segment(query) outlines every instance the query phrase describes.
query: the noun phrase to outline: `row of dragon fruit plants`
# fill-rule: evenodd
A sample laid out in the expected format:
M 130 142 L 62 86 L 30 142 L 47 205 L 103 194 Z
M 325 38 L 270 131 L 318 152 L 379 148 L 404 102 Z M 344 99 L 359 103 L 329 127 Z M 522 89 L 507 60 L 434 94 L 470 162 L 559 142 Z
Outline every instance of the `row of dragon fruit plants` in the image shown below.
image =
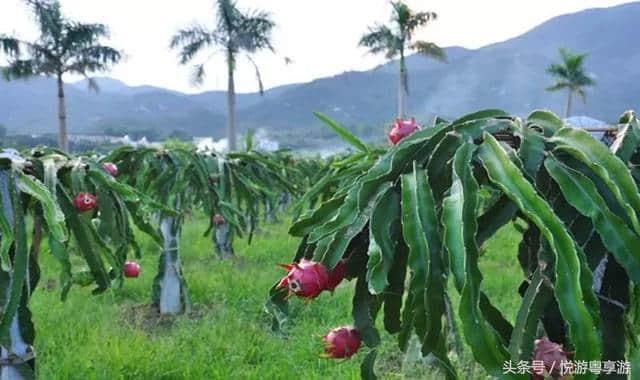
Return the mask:
M 124 278 L 134 278 L 140 275 L 141 267 L 135 260 L 143 254 L 137 242 L 140 234 L 148 234 L 157 244 L 160 250 L 158 271 L 152 289 L 152 302 L 161 314 L 180 314 L 189 311 L 191 307 L 182 268 L 179 246 L 180 234 L 186 215 L 197 210 L 211 216 L 209 226 L 203 235 L 210 236 L 215 250 L 221 259 L 234 257 L 233 242 L 234 236 L 251 238 L 261 219 L 275 220 L 277 211 L 297 196 L 308 186 L 310 174 L 324 171 L 322 160 L 297 159 L 287 152 L 266 154 L 250 149 L 224 155 L 213 152 L 200 152 L 191 148 L 167 146 L 163 148 L 143 148 L 121 147 L 105 157 L 72 156 L 56 149 L 41 147 L 22 152 L 9 149 L 0 152 L 0 275 L 3 310 L 0 322 L 0 343 L 2 347 L 3 377 L 14 379 L 33 378 L 35 374 L 34 328 L 28 304 L 39 279 L 38 256 L 42 242 L 46 241 L 51 254 L 60 262 L 61 298 L 65 299 L 72 285 L 95 286 L 93 293 L 100 293 L 115 285 L 122 286 Z M 86 271 L 72 265 L 74 253 L 80 255 Z M 30 219 L 34 222 L 29 244 L 27 226 Z
M 318 297 L 326 290 L 332 292 L 344 278 L 356 280 L 352 311 L 353 324 L 334 328 L 323 339 L 327 358 L 351 358 L 364 346 L 368 347 L 361 365 L 362 379 L 375 379 L 375 361 L 381 340 L 376 321 L 381 312 L 385 331 L 398 337 L 398 347 L 404 352 L 416 341 L 423 356 L 430 355 L 444 379 L 458 379 L 462 375 L 450 357 L 451 349 L 461 353 L 455 334 L 460 320 L 465 342 L 475 359 L 490 376 L 504 379 L 557 378 L 574 374 L 576 379 L 593 379 L 604 373 L 622 379 L 629 373 L 640 375 L 640 190 L 640 124 L 633 111 L 622 114 L 618 126 L 608 133 L 616 139 L 599 141 L 586 130 L 572 128 L 548 111 L 533 111 L 525 120 L 498 110 L 483 110 L 452 121 L 436 118 L 432 126 L 423 129 L 413 120 L 397 120 L 388 133 L 390 149 L 377 149 L 367 145 L 331 120 L 324 118 L 357 152 L 332 164 L 333 169 L 311 187 L 303 197 L 324 199 L 295 220 L 288 232 L 302 240 L 291 264 L 282 265 L 288 273 L 271 288 L 265 309 L 273 315 L 273 329 L 284 334 L 291 322 L 287 306 L 293 295 L 307 301 Z M 523 297 L 513 325 L 482 289 L 482 278 L 496 273 L 482 273 L 479 260 L 482 247 L 502 227 L 517 220 L 526 222 L 516 259 L 522 269 L 522 284 L 512 291 Z M 449 296 L 449 279 L 460 296 L 456 309 Z M 513 369 L 521 363 L 536 363 L 523 371 Z M 615 363 L 615 373 L 602 368 L 603 363 Z
M 417 336 L 423 355 L 433 354 L 447 379 L 460 377 L 449 357 L 448 333 L 459 316 L 465 339 L 475 358 L 491 375 L 511 378 L 519 375 L 503 373 L 503 363 L 534 358 L 542 361 L 546 369 L 532 374 L 539 377 L 546 371 L 555 376 L 559 360 L 621 360 L 638 355 L 638 281 L 640 277 L 640 194 L 636 183 L 640 127 L 633 111 L 621 116 L 616 139 L 609 148 L 586 132 L 567 127 L 556 115 L 536 110 L 524 120 L 493 109 L 471 114 L 452 122 L 437 118 L 431 127 L 422 127 L 414 120 L 396 120 L 387 134 L 392 147 L 373 147 L 365 144 L 335 122 L 318 114 L 332 129 L 354 147 L 354 152 L 325 161 L 300 159 L 288 154 L 264 154 L 250 149 L 225 155 L 182 148 L 120 148 L 101 158 L 68 155 L 55 149 L 39 148 L 25 152 L 5 151 L 0 158 L 0 264 L 5 299 L 0 329 L 3 360 L 16 377 L 34 373 L 33 326 L 27 304 L 38 280 L 37 255 L 43 237 L 61 266 L 63 300 L 73 284 L 95 284 L 95 294 L 138 274 L 141 268 L 129 258 L 141 256 L 134 228 L 152 237 L 162 248 L 151 298 L 161 313 L 178 314 L 191 308 L 180 261 L 179 240 L 185 214 L 196 208 L 212 216 L 208 230 L 220 258 L 232 257 L 234 235 L 252 237 L 262 214 L 270 215 L 284 195 L 297 197 L 290 234 L 302 238 L 292 264 L 282 265 L 288 273 L 272 287 L 266 308 L 274 317 L 274 328 L 284 331 L 289 321 L 287 302 L 292 295 L 309 300 L 334 289 L 345 279 L 356 279 L 352 324 L 334 328 L 324 337 L 326 357 L 339 359 L 354 356 L 364 344 L 369 349 L 362 365 L 362 378 L 375 378 L 374 367 L 380 336 L 376 327 L 376 315 L 383 308 L 385 330 L 398 335 L 399 349 L 406 350 L 412 336 Z M 517 218 L 527 221 L 517 260 L 523 268 L 522 303 L 515 325 L 510 324 L 481 289 L 482 274 L 478 266 L 478 250 L 501 227 Z M 451 308 L 447 284 L 449 277 L 461 297 L 457 313 Z M 75 273 L 69 255 L 79 252 L 90 271 Z M 33 218 L 32 242 L 29 247 L 25 219 Z M 637 322 L 622 326 L 623 318 Z

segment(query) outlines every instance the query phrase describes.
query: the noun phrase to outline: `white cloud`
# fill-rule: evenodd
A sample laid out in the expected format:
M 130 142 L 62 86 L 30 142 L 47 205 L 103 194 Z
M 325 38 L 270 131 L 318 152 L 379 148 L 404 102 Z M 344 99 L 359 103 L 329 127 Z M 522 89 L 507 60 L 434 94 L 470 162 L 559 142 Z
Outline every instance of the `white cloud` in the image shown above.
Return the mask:
M 369 24 L 387 21 L 389 10 L 388 0 L 335 0 L 313 1 L 275 0 L 238 0 L 240 7 L 258 8 L 271 12 L 278 26 L 274 34 L 274 44 L 278 52 L 277 56 L 267 53 L 258 54 L 256 59 L 262 71 L 264 84 L 268 88 L 288 83 L 306 81 L 319 77 L 334 75 L 344 71 L 369 69 L 383 62 L 384 58 L 366 55 L 364 50 L 357 47 L 357 42 Z M 168 50 L 168 40 L 177 30 L 194 22 L 212 24 L 215 17 L 214 0 L 155 1 L 151 0 L 60 0 L 67 16 L 81 21 L 107 23 L 113 32 L 110 44 L 126 51 L 128 59 L 114 69 L 110 75 L 132 85 L 148 84 L 188 92 L 227 88 L 224 56 L 216 55 L 207 67 L 208 75 L 206 82 L 200 89 L 190 85 L 190 68 L 178 65 L 175 52 Z M 409 5 L 415 9 L 436 11 L 440 18 L 417 36 L 435 42 L 442 46 L 456 45 L 474 48 L 516 36 L 554 16 L 591 7 L 611 6 L 627 2 L 620 0 L 529 0 L 511 1 L 501 0 L 467 1 L 434 0 L 430 1 L 408 0 Z M 23 0 L 0 0 L 0 33 L 18 33 L 25 38 L 32 38 L 37 34 Z M 237 75 L 237 89 L 242 92 L 257 91 L 253 69 L 247 62 L 240 62 Z M 295 62 L 287 66 L 284 62 L 285 55 Z

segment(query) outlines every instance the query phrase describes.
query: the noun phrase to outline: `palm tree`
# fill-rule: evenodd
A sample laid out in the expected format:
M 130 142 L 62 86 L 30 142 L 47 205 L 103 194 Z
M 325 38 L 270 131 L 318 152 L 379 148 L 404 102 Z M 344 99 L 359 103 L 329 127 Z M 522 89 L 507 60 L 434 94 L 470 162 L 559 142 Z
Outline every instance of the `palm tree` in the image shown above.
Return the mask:
M 101 72 L 106 71 L 121 60 L 122 56 L 121 52 L 113 48 L 100 44 L 100 39 L 109 36 L 108 28 L 102 24 L 90 24 L 73 21 L 66 18 L 62 15 L 59 1 L 27 0 L 34 14 L 39 28 L 40 36 L 36 41 L 32 42 L 23 41 L 15 37 L 0 34 L 0 51 L 4 51 L 10 57 L 9 66 L 3 69 L 4 79 L 24 79 L 41 75 L 56 78 L 58 94 L 59 142 L 59 147 L 66 152 L 69 148 L 67 130 L 67 121 L 63 78 L 64 74 L 79 74 L 85 76 L 88 80 L 89 88 L 97 92 L 98 88 L 94 80 L 88 77 L 89 73 Z
M 576 54 L 567 49 L 561 48 L 559 50 L 563 62 L 551 64 L 546 70 L 557 82 L 545 90 L 550 91 L 556 91 L 564 89 L 568 89 L 568 94 L 565 112 L 565 117 L 569 117 L 571 113 L 572 97 L 574 93 L 579 94 L 586 104 L 586 96 L 585 87 L 595 85 L 595 81 L 585 74 L 584 61 L 588 54 Z
M 388 60 L 400 56 L 400 70 L 398 90 L 398 117 L 403 118 L 406 112 L 406 98 L 408 94 L 408 72 L 405 61 L 406 51 L 412 50 L 420 54 L 442 61 L 446 61 L 446 56 L 444 51 L 434 43 L 423 41 L 412 41 L 413 36 L 419 27 L 425 26 L 429 22 L 437 19 L 437 14 L 433 12 L 420 12 L 414 13 L 403 1 L 392 1 L 392 7 L 391 26 L 377 24 L 369 28 L 368 32 L 360 39 L 359 45 L 368 48 L 370 53 L 375 54 L 384 52 Z
M 197 24 L 185 29 L 179 30 L 170 43 L 171 48 L 180 49 L 179 54 L 180 64 L 186 64 L 191 61 L 206 48 L 221 48 L 225 54 L 228 76 L 227 98 L 228 102 L 228 141 L 230 150 L 236 150 L 235 106 L 236 102 L 234 75 L 237 61 L 241 52 L 255 68 L 260 94 L 263 94 L 263 88 L 260 72 L 251 54 L 263 49 L 274 51 L 271 41 L 271 33 L 275 24 L 268 13 L 261 11 L 240 11 L 234 0 L 217 0 L 217 21 L 213 30 Z M 193 82 L 197 84 L 201 84 L 205 76 L 204 65 L 212 57 L 210 56 L 194 67 Z

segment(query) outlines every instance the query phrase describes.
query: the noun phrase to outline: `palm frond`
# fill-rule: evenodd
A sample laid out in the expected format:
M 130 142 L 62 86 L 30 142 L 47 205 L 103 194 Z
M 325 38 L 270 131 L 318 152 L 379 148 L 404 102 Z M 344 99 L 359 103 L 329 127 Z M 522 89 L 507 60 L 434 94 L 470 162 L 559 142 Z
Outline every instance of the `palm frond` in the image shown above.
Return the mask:
M 583 103 L 586 103 L 586 92 L 583 88 L 579 88 L 574 91 L 580 96 L 583 101 Z
M 367 33 L 361 37 L 358 45 L 369 49 L 369 53 L 374 54 L 385 52 L 388 58 L 392 58 L 393 56 L 397 55 L 400 49 L 400 45 L 398 42 L 398 37 L 394 34 L 390 28 L 384 25 L 376 25 L 369 28 Z
M 18 39 L 1 34 L 0 37 L 0 51 L 4 52 L 6 55 L 13 56 L 19 56 L 21 51 L 20 45 L 22 45 Z
M 219 41 L 215 33 L 200 25 L 195 25 L 187 29 L 181 29 L 171 38 L 170 47 L 173 49 L 180 48 L 179 56 L 181 64 L 185 64 L 192 60 L 203 49 L 212 45 Z
M 271 41 L 272 37 L 272 33 L 275 23 L 268 13 L 259 11 L 247 11 L 239 20 L 237 29 L 236 29 L 234 41 L 236 47 L 243 49 L 249 52 L 254 52 L 261 49 L 267 49 L 274 51 Z
M 405 28 L 408 24 L 409 21 L 412 17 L 412 12 L 408 5 L 401 1 L 392 1 L 391 3 L 393 10 L 391 20 L 398 25 L 401 30 L 405 30 Z
M 570 75 L 568 70 L 567 67 L 561 64 L 551 64 L 547 69 L 546 71 L 551 75 L 558 78 L 568 78 Z
M 99 38 L 108 36 L 108 29 L 104 24 L 86 23 L 81 23 L 64 18 L 61 12 L 59 1 L 33 0 L 26 0 L 32 10 L 39 27 L 40 35 L 35 42 L 28 42 L 5 36 L 0 36 L 0 50 L 12 56 L 9 62 L 9 66 L 4 72 L 5 78 L 23 78 L 36 75 L 60 75 L 69 72 L 85 75 L 91 72 L 102 71 L 119 62 L 122 57 L 122 53 L 116 49 L 99 44 Z
M 565 48 L 560 48 L 559 53 L 561 57 L 561 62 L 551 64 L 545 71 L 557 80 L 555 84 L 547 88 L 548 92 L 566 88 L 570 88 L 572 92 L 583 92 L 583 87 L 591 86 L 595 85 L 595 81 L 586 74 L 584 70 L 584 62 L 588 54 L 576 54 Z
M 254 60 L 250 57 L 252 56 L 247 55 L 247 57 L 249 61 L 253 66 L 255 70 L 255 72 L 259 87 L 259 91 L 260 95 L 264 95 L 264 88 L 263 83 L 261 79 L 261 75 L 258 67 Z
M 25 0 L 31 7 L 42 37 L 46 37 L 54 41 L 59 40 L 63 30 L 62 26 L 65 20 L 62 15 L 59 1 L 33 0 Z
M 434 43 L 430 42 L 422 41 L 417 41 L 411 45 L 411 49 L 422 55 L 436 59 L 443 62 L 447 62 L 447 59 L 445 51 Z
M 556 82 L 555 84 L 546 88 L 545 90 L 550 92 L 562 90 L 570 87 L 570 84 L 567 82 Z
M 19 60 L 13 60 L 7 67 L 3 68 L 3 76 L 5 80 L 22 79 L 26 79 L 34 76 L 39 73 L 37 62 L 29 59 L 23 60 L 17 59 Z
M 109 36 L 109 31 L 107 26 L 103 24 L 89 24 L 73 22 L 63 24 L 64 30 L 63 36 L 60 42 L 62 49 L 62 55 L 68 52 L 73 53 L 80 48 L 86 47 L 98 43 L 100 38 Z
M 228 35 L 232 35 L 237 28 L 239 20 L 243 17 L 237 8 L 235 1 L 231 0 L 217 0 L 218 15 L 217 20 L 217 30 Z
M 90 77 L 86 77 L 88 88 L 88 89 L 90 92 L 92 91 L 96 93 L 98 93 L 100 92 L 100 88 L 97 82 L 94 78 Z
M 191 75 L 191 82 L 193 85 L 200 86 L 204 82 L 205 76 L 204 64 L 198 64 L 193 67 Z
M 419 27 L 424 26 L 431 21 L 435 21 L 438 17 L 436 13 L 429 11 L 424 12 L 419 12 L 412 15 L 406 22 L 406 29 L 411 35 L 413 31 Z
M 115 49 L 107 46 L 97 45 L 87 47 L 76 52 L 73 56 L 69 58 L 64 67 L 64 71 L 79 74 L 86 75 L 86 73 L 98 72 L 107 70 L 113 65 L 118 63 L 122 58 L 122 53 Z

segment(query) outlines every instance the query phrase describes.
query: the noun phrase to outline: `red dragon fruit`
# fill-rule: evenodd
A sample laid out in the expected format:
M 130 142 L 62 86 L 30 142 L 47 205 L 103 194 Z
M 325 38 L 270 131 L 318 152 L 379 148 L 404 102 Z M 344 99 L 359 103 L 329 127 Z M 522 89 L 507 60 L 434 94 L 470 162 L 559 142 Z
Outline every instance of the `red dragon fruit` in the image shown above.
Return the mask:
M 414 117 L 409 120 L 403 120 L 399 118 L 394 122 L 388 135 L 389 141 L 394 145 L 398 144 L 402 139 L 406 137 L 419 130 L 420 130 L 420 126 L 419 126 L 416 121 Z
M 134 278 L 139 276 L 140 270 L 140 266 L 137 262 L 131 261 L 126 261 L 124 265 L 124 276 L 128 278 Z
M 114 177 L 117 177 L 119 173 L 118 168 L 115 164 L 110 162 L 107 162 L 103 164 L 103 168 L 108 172 Z
M 544 366 L 544 371 L 541 367 L 533 366 L 532 371 L 533 379 L 540 380 L 544 378 L 545 373 L 550 374 L 555 380 L 561 377 L 561 364 L 563 361 L 565 366 L 570 362 L 569 358 L 570 352 L 564 351 L 563 346 L 545 338 L 535 340 L 534 356 L 533 361 L 542 362 Z
M 342 281 L 345 277 L 347 269 L 347 263 L 346 259 L 341 259 L 338 263 L 329 273 L 329 277 L 327 286 L 327 290 L 333 293 L 335 289 Z
M 96 208 L 98 204 L 97 197 L 91 194 L 87 193 L 81 192 L 74 198 L 73 203 L 77 211 L 82 212 L 86 212 L 92 210 Z
M 323 339 L 324 340 L 326 357 L 334 359 L 348 358 L 355 354 L 359 349 L 362 343 L 360 332 L 352 326 L 344 326 L 332 329 Z
M 220 214 L 215 214 L 213 217 L 213 223 L 216 225 L 222 225 L 226 222 L 224 217 Z
M 293 294 L 301 298 L 310 299 L 316 298 L 323 290 L 327 289 L 329 279 L 329 275 L 325 266 L 320 263 L 304 259 L 298 263 L 288 264 L 278 264 L 288 271 L 287 275 L 279 282 L 277 288 L 281 288 L 288 287 L 290 294 Z

